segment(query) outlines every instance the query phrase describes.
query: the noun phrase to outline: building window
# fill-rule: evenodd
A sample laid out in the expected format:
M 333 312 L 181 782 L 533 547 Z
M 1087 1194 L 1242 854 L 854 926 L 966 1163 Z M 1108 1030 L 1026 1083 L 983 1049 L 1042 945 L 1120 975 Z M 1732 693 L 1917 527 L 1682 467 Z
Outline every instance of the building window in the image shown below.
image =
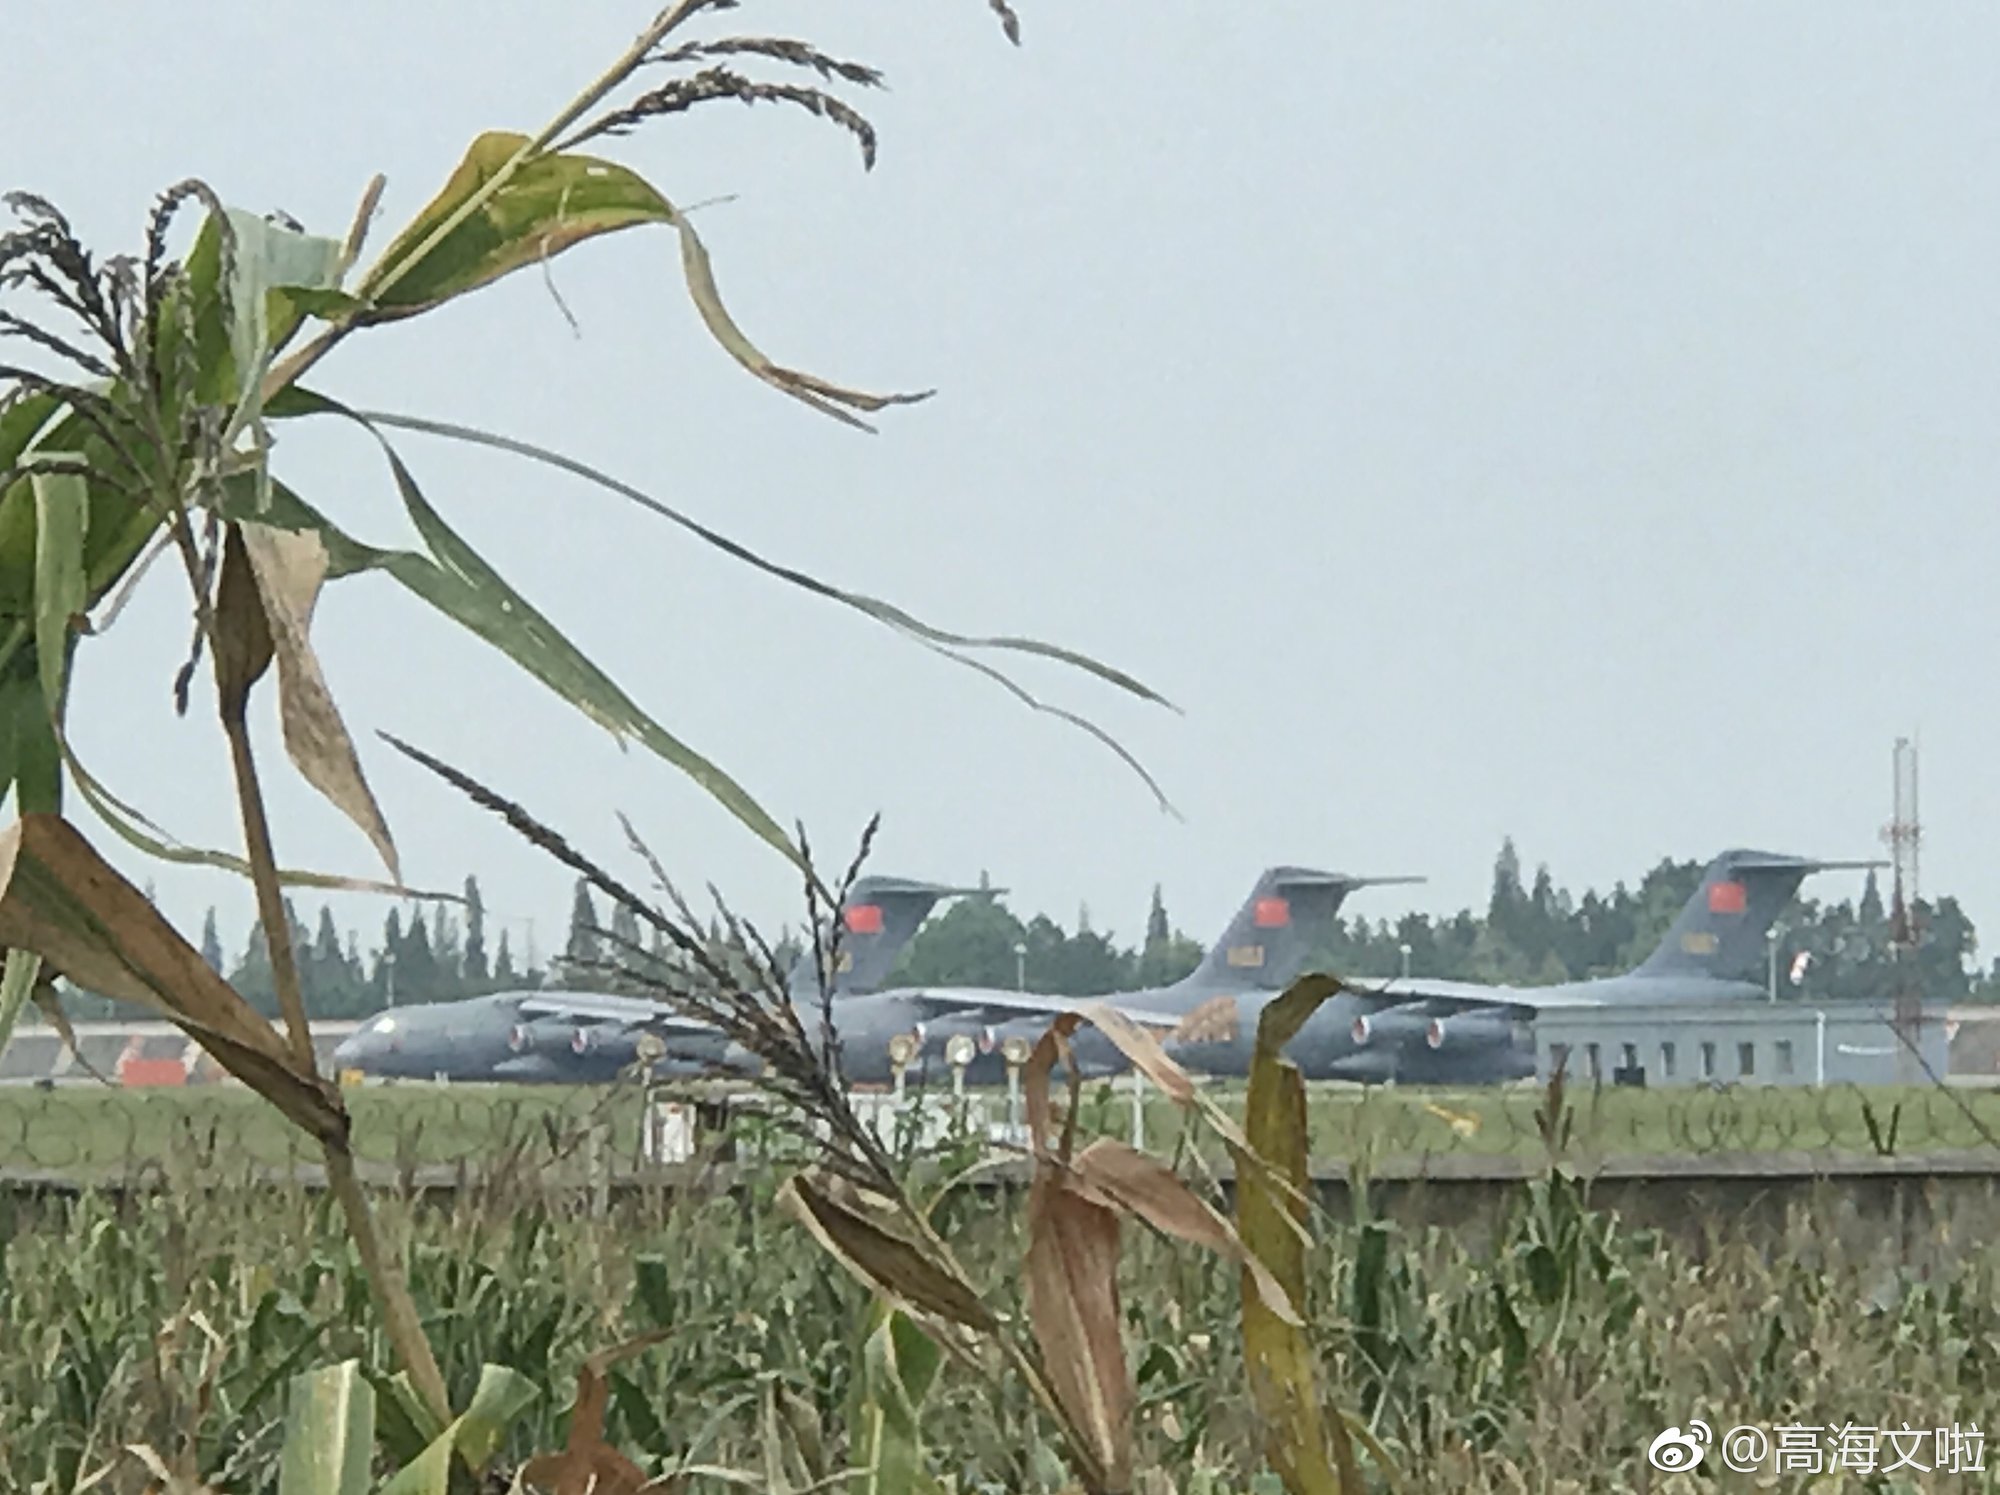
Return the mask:
M 1708 1081 L 1716 1077 L 1716 1045 L 1711 1041 L 1703 1041 L 1700 1046 L 1700 1078 Z
M 1749 1077 L 1755 1075 L 1755 1043 L 1743 1042 L 1738 1044 L 1738 1069 L 1740 1077 Z
M 1777 1040 L 1775 1044 L 1775 1068 L 1778 1075 L 1790 1075 L 1794 1073 L 1794 1055 L 1792 1040 Z
M 1602 1077 L 1600 1047 L 1598 1043 L 1593 1042 L 1586 1045 L 1586 1049 L 1589 1078 L 1594 1081 L 1600 1081 Z
M 1661 1073 L 1664 1078 L 1671 1078 L 1676 1074 L 1675 1057 L 1675 1046 L 1672 1041 L 1662 1042 L 1660 1049 L 1660 1057 Z
M 1549 1050 L 1550 1070 L 1551 1074 L 1565 1070 L 1571 1049 L 1570 1045 L 1563 1043 L 1552 1043 Z
M 1636 1070 L 1639 1066 L 1638 1048 L 1636 1044 L 1627 1042 L 1622 1045 L 1622 1067 L 1628 1070 Z

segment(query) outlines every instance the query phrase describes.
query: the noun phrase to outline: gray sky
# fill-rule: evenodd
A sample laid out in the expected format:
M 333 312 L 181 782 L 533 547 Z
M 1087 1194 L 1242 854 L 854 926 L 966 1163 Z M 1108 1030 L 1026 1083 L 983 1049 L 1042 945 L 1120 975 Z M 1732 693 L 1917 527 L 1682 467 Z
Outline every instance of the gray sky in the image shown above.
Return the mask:
M 886 69 L 880 165 L 866 176 L 848 139 L 800 114 L 717 105 L 610 147 L 682 203 L 737 193 L 699 218 L 732 310 L 775 359 L 872 388 L 940 388 L 869 438 L 829 422 L 745 376 L 700 331 L 664 230 L 587 245 L 554 266 L 578 339 L 533 273 L 342 349 L 315 382 L 351 402 L 497 426 L 586 457 L 778 557 L 963 630 L 1032 632 L 1125 666 L 1187 708 L 1183 718 L 1025 663 L 1020 678 L 1121 734 L 1187 815 L 1177 822 L 1101 747 L 873 625 L 755 575 L 599 492 L 502 458 L 411 436 L 404 453 L 449 519 L 642 702 L 842 862 L 871 810 L 885 812 L 876 870 L 1005 883 L 1017 905 L 1136 936 L 1156 879 L 1177 922 L 1208 939 L 1268 862 L 1430 875 L 1428 888 L 1360 894 L 1352 912 L 1480 903 L 1502 834 L 1574 889 L 1741 843 L 1841 857 L 1879 853 L 1894 735 L 1922 731 L 1927 889 L 1957 893 L 1984 928 L 2000 929 L 1991 647 L 2000 247 L 1993 183 L 2000 14 L 1987 5 L 1356 5 L 1280 0 L 1225 9 L 1021 0 L 1026 47 L 1008 48 L 981 2 L 748 4 L 708 32 L 787 29 Z M 439 185 L 479 129 L 534 129 L 649 18 L 646 3 L 322 6 L 220 1 L 199 7 L 43 7 L 13 32 L 0 120 L 0 184 L 49 194 L 105 252 L 134 248 L 152 194 L 183 175 L 337 235 L 372 171 L 390 178 L 378 247 Z M 392 729 L 510 792 L 582 843 L 621 856 L 614 810 L 630 811 L 675 874 L 776 922 L 798 909 L 786 868 L 670 769 L 609 739 L 384 579 L 341 582 L 321 606 L 320 648 L 352 727 Z M 168 704 L 190 624 L 179 574 L 162 566 L 114 632 L 84 649 L 75 724 L 86 762 L 189 841 L 238 844 L 219 733 Z M 372 739 L 362 749 L 415 884 L 452 886 L 476 868 L 497 918 L 533 919 L 544 952 L 560 937 L 569 877 Z M 288 429 L 279 472 L 374 541 L 406 534 L 380 460 L 349 430 Z M 271 758 L 283 859 L 369 876 L 367 843 Z M 238 946 L 251 901 L 226 875 L 158 871 L 162 901 L 191 928 L 213 901 Z M 384 907 L 345 899 L 340 917 L 377 929 Z

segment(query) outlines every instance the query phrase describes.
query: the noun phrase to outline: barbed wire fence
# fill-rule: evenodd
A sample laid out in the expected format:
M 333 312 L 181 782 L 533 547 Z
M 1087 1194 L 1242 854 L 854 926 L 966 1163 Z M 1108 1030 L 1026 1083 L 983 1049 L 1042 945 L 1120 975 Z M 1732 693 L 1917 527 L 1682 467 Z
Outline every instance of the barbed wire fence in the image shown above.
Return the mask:
M 378 1173 L 440 1188 L 507 1170 L 569 1188 L 580 1181 L 668 1176 L 692 1163 L 728 1162 L 739 1168 L 785 1159 L 774 1129 L 719 1090 L 626 1083 L 575 1089 L 407 1083 L 350 1091 L 358 1156 Z M 1986 1160 L 2000 1177 L 2000 1090 L 1933 1083 L 1906 1087 L 1687 1087 L 1664 1089 L 1570 1083 L 1570 1165 L 1642 1172 L 1650 1159 L 1669 1172 L 1706 1158 L 1797 1169 L 1824 1160 L 1888 1159 L 1921 1172 L 1925 1158 L 1958 1172 Z M 239 1086 L 124 1087 L 80 1079 L 53 1085 L 0 1085 L 0 1186 L 111 1184 L 214 1172 L 304 1174 L 315 1160 L 314 1148 Z M 1481 1091 L 1313 1086 L 1308 1111 L 1315 1171 L 1339 1177 L 1356 1168 L 1420 1173 L 1436 1163 L 1450 1171 L 1512 1174 L 1546 1157 L 1537 1115 L 1544 1089 L 1526 1084 Z M 1005 1092 L 971 1089 L 960 1101 L 940 1087 L 869 1097 L 869 1108 L 906 1148 L 963 1143 L 967 1137 L 1003 1150 L 1020 1144 L 1018 1111 Z M 1085 1085 L 1079 1122 L 1085 1130 L 1171 1151 L 1190 1122 L 1158 1093 L 1129 1076 Z M 1218 1085 L 1214 1093 L 1225 1109 L 1240 1108 L 1241 1089 Z

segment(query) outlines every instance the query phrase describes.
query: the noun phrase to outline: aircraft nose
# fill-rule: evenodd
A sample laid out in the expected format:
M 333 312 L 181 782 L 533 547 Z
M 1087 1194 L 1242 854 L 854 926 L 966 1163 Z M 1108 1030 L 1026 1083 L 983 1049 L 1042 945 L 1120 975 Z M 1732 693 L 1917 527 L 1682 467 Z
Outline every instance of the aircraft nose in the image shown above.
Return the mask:
M 335 1046 L 332 1056 L 335 1070 L 354 1067 L 370 1058 L 376 1051 L 378 1046 L 369 1034 L 363 1031 L 356 1031 L 343 1039 Z

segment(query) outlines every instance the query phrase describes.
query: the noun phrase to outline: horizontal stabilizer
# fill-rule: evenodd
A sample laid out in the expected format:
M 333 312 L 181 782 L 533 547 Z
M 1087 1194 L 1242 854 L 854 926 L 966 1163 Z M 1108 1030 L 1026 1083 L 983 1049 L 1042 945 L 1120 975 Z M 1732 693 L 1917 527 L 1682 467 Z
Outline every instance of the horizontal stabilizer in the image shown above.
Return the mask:
M 1741 870 L 1780 871 L 1797 871 L 1804 875 L 1830 871 L 1887 869 L 1891 864 L 1883 859 L 1849 860 L 1822 860 L 1806 858 L 1752 854 L 1738 857 L 1732 865 Z

